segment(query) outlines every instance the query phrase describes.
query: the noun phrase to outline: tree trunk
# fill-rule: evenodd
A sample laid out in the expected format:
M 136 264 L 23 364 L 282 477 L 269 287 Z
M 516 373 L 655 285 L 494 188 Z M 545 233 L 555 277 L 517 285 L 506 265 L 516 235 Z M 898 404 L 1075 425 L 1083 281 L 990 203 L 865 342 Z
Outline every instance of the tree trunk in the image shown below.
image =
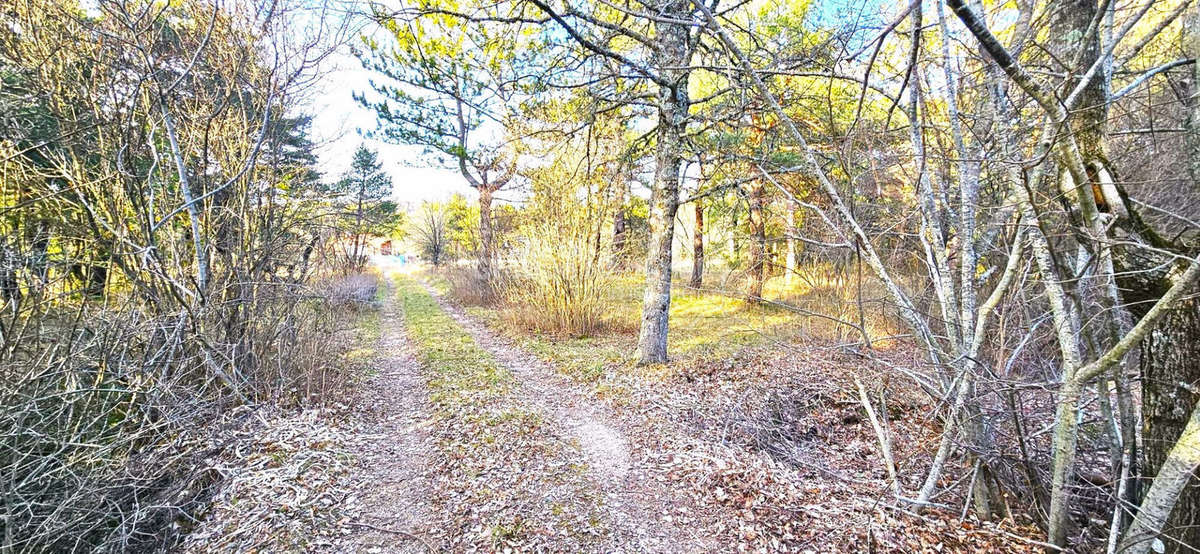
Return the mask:
M 691 288 L 701 288 L 703 283 L 704 261 L 704 213 L 702 200 L 698 199 L 694 203 L 695 227 L 693 238 L 693 266 L 690 283 Z
M 627 180 L 616 186 L 616 196 L 614 200 L 613 231 L 613 268 L 618 269 L 626 269 L 627 247 L 627 216 L 625 200 L 629 184 Z
M 731 209 L 731 219 L 729 235 L 729 244 L 730 258 L 735 266 L 738 264 L 740 255 L 740 247 L 738 239 L 738 227 L 739 223 L 738 210 L 739 206 L 735 197 L 735 201 Z
M 787 226 L 785 272 L 785 281 L 791 283 L 798 268 L 797 258 L 799 253 L 798 251 L 796 238 L 798 234 L 796 219 L 797 213 L 797 209 L 793 203 L 788 209 Z
M 22 294 L 17 271 L 21 262 L 15 239 L 11 247 L 6 236 L 0 235 L 0 301 L 3 301 L 3 308 L 15 311 L 22 298 Z
M 689 26 L 672 22 L 691 18 L 688 1 L 671 0 L 660 9 L 665 18 L 656 22 L 660 52 L 658 60 L 659 75 L 671 86 L 661 86 L 658 95 L 658 118 L 655 179 L 652 193 L 649 220 L 651 234 L 646 266 L 646 281 L 638 347 L 640 364 L 663 363 L 667 362 L 667 341 L 671 283 L 673 231 L 677 211 L 681 161 L 682 137 L 686 129 L 689 104 L 688 92 Z
M 478 188 L 480 213 L 479 217 L 480 235 L 480 247 L 478 261 L 478 270 L 480 282 L 486 290 L 489 297 L 493 281 L 493 232 L 491 210 L 494 190 L 487 182 Z
M 749 186 L 749 212 L 750 240 L 748 275 L 748 288 L 746 298 L 747 302 L 756 303 L 761 302 L 766 270 L 765 254 L 764 186 L 761 180 L 755 180 Z
M 87 279 L 84 289 L 85 295 L 94 300 L 98 300 L 103 298 L 108 278 L 108 266 L 102 263 L 93 263 L 88 266 Z M 108 254 L 102 254 L 101 259 L 107 258 Z
M 1200 425 L 1197 415 L 1195 407 L 1200 400 L 1196 387 L 1200 385 L 1200 308 L 1200 299 L 1193 298 L 1183 301 L 1166 315 L 1155 330 L 1141 343 L 1139 365 L 1143 391 L 1142 414 L 1143 418 L 1144 476 L 1156 476 L 1147 493 L 1130 534 L 1136 533 L 1139 524 L 1158 516 L 1147 512 L 1164 508 L 1150 505 L 1164 498 L 1155 498 L 1155 491 L 1179 448 L 1186 448 L 1185 427 Z M 1196 464 L 1200 462 L 1200 437 L 1191 435 L 1192 469 L 1174 478 L 1181 481 L 1173 511 L 1169 504 L 1164 507 L 1169 515 L 1161 527 L 1167 537 L 1163 539 L 1167 552 L 1189 552 L 1200 543 L 1200 474 L 1196 473 Z M 1194 183 L 1200 183 L 1200 104 L 1192 94 L 1190 102 L 1186 135 L 1189 159 L 1189 173 Z M 1184 22 L 1183 43 L 1185 52 L 1191 56 L 1200 54 L 1200 12 L 1192 8 Z M 1145 300 L 1140 296 L 1129 298 L 1143 291 L 1165 290 L 1169 283 L 1160 281 L 1157 287 L 1146 287 L 1144 283 L 1121 283 L 1126 302 Z M 1193 83 L 1200 83 L 1200 67 L 1193 66 Z M 1151 263 L 1156 261 L 1137 256 L 1119 257 L 1115 261 L 1131 258 Z M 1137 308 L 1148 304 L 1140 303 L 1132 310 L 1138 318 L 1142 315 Z M 1118 271 L 1125 269 L 1123 263 L 1117 266 Z M 1155 299 L 1162 294 L 1150 293 Z M 1200 85 L 1193 84 L 1193 92 Z
M 365 264 L 363 259 L 365 247 L 364 217 L 365 187 L 366 185 L 365 180 L 360 183 L 357 199 L 356 215 L 354 237 L 354 242 L 351 263 L 351 267 L 357 271 L 361 271 Z
M 1179 522 L 1179 515 L 1195 508 L 1186 504 L 1186 498 L 1181 497 L 1188 486 L 1195 487 L 1195 473 L 1200 466 L 1200 405 L 1195 405 L 1180 436 L 1158 467 L 1154 481 L 1139 509 L 1138 516 L 1130 527 L 1118 551 L 1130 554 L 1143 554 L 1151 550 L 1156 540 L 1160 540 L 1167 552 L 1194 551 L 1194 538 L 1191 534 L 1197 523 L 1195 519 Z M 1177 528 L 1179 523 L 1190 524 L 1191 528 Z M 1158 538 L 1165 529 L 1168 539 Z M 1162 325 L 1170 325 L 1173 314 Z M 1194 314 L 1190 319 L 1193 324 L 1196 320 Z M 1155 340 L 1153 331 L 1149 341 Z
M 1069 65 L 1065 69 L 1070 73 L 1059 92 L 1063 95 L 1069 94 L 1078 84 L 1082 76 L 1095 62 L 1101 53 L 1099 33 L 1082 40 L 1098 8 L 1096 0 L 1063 0 L 1055 3 L 1051 8 L 1055 12 L 1050 15 L 1052 51 L 1060 62 Z M 1106 128 L 1108 101 L 1104 78 L 1095 78 L 1083 91 L 1077 106 L 1070 116 L 1074 124 L 1072 128 L 1086 161 L 1091 161 L 1101 154 Z
M 28 240 L 31 245 L 30 260 L 30 266 L 36 279 L 35 284 L 39 287 L 45 287 L 49 282 L 49 276 L 48 269 L 49 265 L 48 254 L 50 243 L 50 228 L 46 220 L 39 220 L 34 224 L 27 226 L 27 230 L 32 232 Z
M 1069 510 L 1075 477 L 1075 461 L 1078 442 L 1078 410 L 1083 384 L 1076 382 L 1074 373 L 1083 359 L 1064 360 L 1064 384 L 1058 395 L 1055 432 L 1052 441 L 1052 491 L 1048 519 L 1048 542 L 1061 547 L 1066 546 L 1070 523 Z M 1066 0 L 1052 5 L 1050 32 L 1051 53 L 1067 76 L 1063 81 L 1059 93 L 1066 96 L 1077 86 L 1083 73 L 1098 59 L 1100 51 L 1098 35 L 1087 33 L 1097 9 L 1095 0 Z M 1101 79 L 1096 79 L 1085 90 L 1078 105 L 1084 108 L 1073 111 L 1069 118 L 1076 143 L 1085 162 L 1102 156 L 1107 104 L 1107 95 Z M 1078 229 L 1085 229 L 1092 224 L 1086 212 L 1092 211 L 1085 206 L 1072 204 L 1066 207 Z M 1075 327 L 1067 337 L 1060 337 L 1060 343 L 1077 340 L 1080 329 Z M 1083 179 L 1073 179 L 1078 186 L 1091 186 Z M 1075 192 L 1062 196 L 1069 201 L 1078 197 Z M 1078 344 L 1074 344 L 1076 355 L 1078 358 Z
M 1200 482 L 1194 468 L 1200 461 L 1200 439 L 1191 434 L 1199 424 L 1194 408 L 1200 400 L 1195 388 L 1200 379 L 1200 301 L 1192 297 L 1181 302 L 1167 313 L 1140 345 L 1139 370 L 1142 383 L 1142 404 L 1144 459 L 1140 491 L 1146 496 L 1122 545 L 1145 551 L 1143 545 L 1160 530 L 1164 536 L 1162 540 L 1166 552 L 1191 552 L 1200 541 Z M 1151 303 L 1159 298 L 1170 287 L 1169 272 L 1160 270 L 1168 260 L 1161 255 L 1137 250 L 1135 246 L 1117 248 L 1113 260 L 1124 300 L 1135 317 L 1141 318 Z M 1195 184 L 1200 178 L 1200 104 L 1192 95 L 1186 125 L 1190 176 Z M 1197 10 L 1190 9 L 1183 26 L 1183 49 L 1189 55 L 1200 53 L 1200 30 Z M 1191 470 L 1179 465 L 1181 453 L 1191 457 Z M 1193 67 L 1193 78 L 1200 78 L 1200 68 Z
M 1166 314 L 1158 326 L 1141 344 L 1139 363 L 1143 386 L 1143 441 L 1145 449 L 1144 477 L 1158 476 L 1189 423 L 1189 412 L 1200 400 L 1193 387 L 1200 383 L 1200 307 L 1200 301 L 1193 299 L 1184 302 Z M 1162 528 L 1165 535 L 1166 552 L 1191 552 L 1185 545 L 1200 545 L 1200 481 L 1194 475 L 1178 495 L 1178 500 Z M 1148 506 L 1143 506 L 1138 513 L 1139 521 Z

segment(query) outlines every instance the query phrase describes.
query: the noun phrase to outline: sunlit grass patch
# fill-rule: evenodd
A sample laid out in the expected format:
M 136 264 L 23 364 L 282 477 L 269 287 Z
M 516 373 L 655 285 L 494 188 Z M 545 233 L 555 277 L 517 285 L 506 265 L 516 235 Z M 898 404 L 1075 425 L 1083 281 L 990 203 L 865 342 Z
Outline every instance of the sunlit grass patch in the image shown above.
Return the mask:
M 415 273 L 417 277 L 428 284 L 440 294 L 445 294 L 449 293 L 452 287 L 452 283 L 444 274 L 444 270 L 440 270 L 435 268 L 422 268 Z
M 381 336 L 381 313 L 377 310 L 363 311 L 358 315 L 356 323 L 357 333 L 354 342 L 354 347 L 346 352 L 345 357 L 349 362 L 365 362 L 373 359 L 377 354 L 377 346 Z
M 816 263 L 803 266 L 790 278 L 779 276 L 769 279 L 764 287 L 763 297 L 800 310 L 824 316 L 798 314 L 806 337 L 814 339 L 841 342 L 861 340 L 861 334 L 855 326 L 861 324 L 872 340 L 872 346 L 878 348 L 892 346 L 894 341 L 881 339 L 903 334 L 904 326 L 890 307 L 892 304 L 882 283 L 867 270 L 861 276 L 850 267 L 840 268 L 828 263 Z M 903 289 L 909 278 L 897 272 L 894 276 Z M 848 325 L 838 323 L 835 319 L 854 324 Z
M 351 368 L 358 368 L 358 377 L 371 376 L 377 373 L 377 368 L 374 362 L 379 354 L 378 347 L 382 334 L 382 315 L 378 307 L 379 303 L 385 298 L 388 292 L 387 286 L 375 286 L 373 296 L 375 303 L 364 309 L 355 309 L 349 312 L 353 326 L 350 333 L 349 344 L 341 355 L 344 363 Z
M 694 318 L 708 318 L 728 315 L 746 310 L 749 306 L 744 300 L 725 295 L 697 292 L 690 289 L 676 290 L 672 297 L 671 315 L 675 317 Z
M 789 280 L 777 275 L 767 281 L 764 291 L 765 304 L 748 303 L 740 290 L 698 290 L 686 287 L 681 279 L 673 283 L 668 348 L 672 361 L 666 365 L 641 367 L 635 365 L 645 278 L 634 272 L 612 276 L 604 297 L 606 331 L 587 337 L 563 337 L 513 325 L 493 307 L 471 307 L 469 313 L 513 337 L 520 345 L 542 359 L 554 363 L 562 374 L 596 387 L 597 392 L 619 397 L 622 391 L 603 376 L 612 371 L 653 382 L 669 381 L 678 377 L 682 367 L 731 357 L 744 349 L 779 344 L 837 344 L 860 341 L 858 276 L 849 276 L 830 267 L 811 267 Z M 883 312 L 882 287 L 874 280 L 864 277 L 861 292 L 863 299 L 862 324 L 872 338 L 874 348 L 887 347 L 877 339 L 902 333 L 902 329 L 891 315 Z M 535 314 L 539 306 L 527 306 Z M 837 318 L 853 325 L 837 323 Z
M 447 401 L 478 401 L 480 396 L 498 397 L 506 394 L 513 381 L 511 373 L 498 365 L 492 356 L 477 345 L 472 337 L 453 320 L 420 285 L 408 278 L 400 277 L 397 281 L 397 293 L 406 317 L 406 327 L 418 347 L 420 360 L 433 370 L 435 376 L 431 381 L 435 394 Z

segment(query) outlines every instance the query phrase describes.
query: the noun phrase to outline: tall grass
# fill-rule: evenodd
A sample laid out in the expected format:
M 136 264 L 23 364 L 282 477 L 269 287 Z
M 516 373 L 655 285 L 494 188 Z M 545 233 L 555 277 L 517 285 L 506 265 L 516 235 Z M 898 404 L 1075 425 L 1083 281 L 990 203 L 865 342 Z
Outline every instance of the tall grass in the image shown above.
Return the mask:
M 456 303 L 466 306 L 485 306 L 492 305 L 498 300 L 495 293 L 494 284 L 486 283 L 481 277 L 476 265 L 472 264 L 468 265 L 450 264 L 439 269 L 437 273 L 446 283 L 446 292 Z M 498 274 L 500 270 L 495 270 Z
M 547 333 L 579 337 L 595 334 L 604 327 L 607 308 L 606 293 L 612 283 L 612 277 L 602 260 L 602 253 L 591 228 L 583 221 L 568 219 L 555 221 L 545 220 L 526 228 L 513 267 L 502 286 L 503 314 L 510 325 Z

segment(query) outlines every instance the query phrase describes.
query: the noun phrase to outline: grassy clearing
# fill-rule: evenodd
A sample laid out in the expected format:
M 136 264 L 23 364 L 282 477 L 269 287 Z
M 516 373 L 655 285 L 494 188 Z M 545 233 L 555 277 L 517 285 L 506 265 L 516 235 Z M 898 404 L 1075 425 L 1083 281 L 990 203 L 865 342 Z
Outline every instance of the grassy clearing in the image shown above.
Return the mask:
M 512 325 L 500 307 L 470 306 L 467 311 L 494 328 L 502 330 L 526 349 L 557 366 L 561 372 L 579 381 L 595 385 L 602 394 L 614 385 L 602 379 L 608 371 L 655 381 L 672 380 L 695 365 L 730 358 L 743 350 L 787 344 L 827 344 L 858 340 L 858 331 L 829 320 L 770 305 L 751 305 L 735 293 L 691 290 L 678 281 L 673 288 L 670 321 L 669 348 L 673 359 L 667 366 L 635 367 L 631 355 L 635 350 L 641 313 L 642 277 L 634 275 L 616 277 L 606 294 L 606 331 L 588 337 L 569 337 L 538 332 L 525 327 Z M 836 279 L 814 269 L 811 275 L 789 281 L 779 277 L 769 279 L 764 292 L 765 297 L 857 322 L 856 290 L 853 282 Z M 865 326 L 873 337 L 893 336 L 898 330 L 896 323 L 868 305 Z M 438 291 L 450 292 L 450 282 L 434 271 L 426 276 Z M 864 282 L 864 298 L 877 298 L 880 293 L 871 282 Z
M 521 406 L 513 375 L 484 350 L 442 309 L 424 288 L 407 276 L 397 277 L 397 298 L 404 311 L 406 329 L 417 347 L 417 356 L 426 369 L 431 402 L 435 411 L 442 484 L 434 500 L 445 510 L 448 520 L 444 546 L 450 550 L 537 550 L 541 541 L 552 540 L 554 548 L 575 551 L 592 550 L 605 532 L 600 516 L 600 500 L 588 484 L 578 450 L 539 414 Z
M 865 362 L 820 347 L 849 340 L 830 322 L 777 307 L 749 304 L 741 296 L 689 289 L 678 284 L 673 289 L 670 337 L 671 363 L 637 368 L 633 359 L 641 307 L 642 280 L 627 276 L 608 291 L 608 331 L 583 339 L 532 332 L 525 326 L 513 326 L 500 307 L 472 306 L 465 309 L 574 380 L 587 384 L 616 411 L 630 416 L 622 430 L 633 440 L 673 454 L 665 463 L 670 469 L 671 485 L 682 491 L 701 491 L 696 502 L 707 509 L 730 510 L 722 521 L 737 521 L 729 534 L 716 533 L 723 544 L 761 544 L 764 551 L 774 551 L 780 542 L 801 549 L 819 540 L 830 551 L 852 551 L 866 539 L 862 531 L 873 525 L 874 509 L 855 500 L 873 497 L 886 487 L 885 474 L 874 453 L 875 437 L 860 410 L 851 376 L 858 375 L 871 384 L 872 394 L 887 394 L 888 414 L 899 460 L 920 460 L 929 446 L 923 439 L 931 436 L 922 417 L 924 394 L 884 378 Z M 792 304 L 829 302 L 825 309 L 856 307 L 856 282 L 835 278 L 773 279 L 765 289 L 769 298 L 787 299 Z M 892 324 L 880 314 L 868 314 L 866 322 L 874 336 L 884 335 Z M 842 482 L 812 471 L 813 466 L 864 479 L 861 483 Z M 889 521 L 889 529 L 902 533 L 925 522 Z M 901 473 L 916 476 L 924 470 L 905 465 Z M 891 354 L 906 356 L 906 348 L 896 348 Z M 813 506 L 828 517 L 813 517 Z M 871 292 L 864 283 L 864 298 Z

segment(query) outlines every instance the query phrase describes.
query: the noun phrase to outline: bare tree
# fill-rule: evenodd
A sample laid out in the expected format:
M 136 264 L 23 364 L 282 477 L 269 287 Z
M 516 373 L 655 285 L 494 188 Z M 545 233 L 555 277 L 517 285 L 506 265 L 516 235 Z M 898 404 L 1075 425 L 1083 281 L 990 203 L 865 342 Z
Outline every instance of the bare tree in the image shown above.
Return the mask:
M 419 215 L 414 221 L 415 228 L 412 230 L 422 252 L 435 267 L 443 263 L 448 244 L 447 228 L 446 223 L 447 215 L 445 207 L 439 204 L 424 201 L 421 206 Z

